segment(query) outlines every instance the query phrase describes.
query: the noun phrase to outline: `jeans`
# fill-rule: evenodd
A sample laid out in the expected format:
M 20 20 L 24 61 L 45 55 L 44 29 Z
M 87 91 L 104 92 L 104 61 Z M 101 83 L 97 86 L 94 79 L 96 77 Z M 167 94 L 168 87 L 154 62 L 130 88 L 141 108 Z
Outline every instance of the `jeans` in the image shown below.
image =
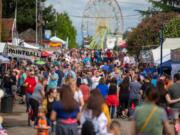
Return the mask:
M 111 118 L 113 118 L 116 110 L 115 106 L 109 106 L 109 107 Z
M 26 104 L 27 110 L 25 111 L 28 111 L 30 106 L 29 100 L 32 94 L 28 93 L 26 93 Z

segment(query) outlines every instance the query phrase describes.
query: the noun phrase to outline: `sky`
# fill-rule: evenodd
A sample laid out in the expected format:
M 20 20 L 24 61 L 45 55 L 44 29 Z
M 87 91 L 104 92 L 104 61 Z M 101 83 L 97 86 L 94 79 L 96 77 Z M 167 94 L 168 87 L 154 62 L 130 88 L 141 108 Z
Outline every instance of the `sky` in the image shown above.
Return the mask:
M 77 31 L 77 41 L 79 44 L 82 40 L 82 35 L 81 28 L 82 18 L 73 17 L 76 16 L 82 16 L 87 3 L 88 3 L 89 0 L 47 0 L 46 5 L 53 5 L 57 12 L 62 12 L 66 11 L 69 14 L 72 21 Z M 133 27 L 136 27 L 137 25 L 141 20 L 142 19 L 141 16 L 136 10 L 144 10 L 148 8 L 150 6 L 147 0 L 117 0 L 121 8 L 122 14 L 124 17 L 124 31 L 125 31 Z

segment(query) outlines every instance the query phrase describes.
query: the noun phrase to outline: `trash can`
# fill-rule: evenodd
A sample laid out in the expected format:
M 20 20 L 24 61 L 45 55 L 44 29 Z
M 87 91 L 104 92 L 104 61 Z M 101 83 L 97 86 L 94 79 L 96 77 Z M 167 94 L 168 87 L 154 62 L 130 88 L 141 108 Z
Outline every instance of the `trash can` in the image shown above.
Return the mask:
M 4 113 L 12 113 L 13 111 L 13 95 L 5 95 L 1 100 L 1 112 Z

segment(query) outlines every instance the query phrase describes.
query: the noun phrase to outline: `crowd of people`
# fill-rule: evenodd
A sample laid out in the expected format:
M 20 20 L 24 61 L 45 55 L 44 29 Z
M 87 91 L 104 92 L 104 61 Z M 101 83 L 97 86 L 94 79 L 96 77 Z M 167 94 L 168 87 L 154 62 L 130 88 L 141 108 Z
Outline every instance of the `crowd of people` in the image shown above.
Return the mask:
M 157 71 L 151 69 L 131 60 L 127 54 L 109 50 L 70 49 L 72 50 L 63 50 L 59 52 L 54 59 L 46 58 L 46 64 L 42 65 L 37 65 L 24 60 L 20 61 L 13 59 L 11 65 L 3 75 L 2 80 L 1 87 L 5 90 L 6 94 L 10 94 L 14 96 L 14 102 L 19 94 L 22 97 L 21 102 L 26 104 L 27 110 L 30 120 L 30 124 L 38 128 L 40 119 L 44 118 L 47 125 L 47 134 L 66 135 L 123 135 L 121 126 L 119 122 L 112 119 L 127 119 L 132 121 L 132 134 L 145 135 L 154 135 L 171 134 L 169 122 L 170 119 L 174 120 L 174 130 L 178 135 L 180 120 L 180 72 L 174 75 L 174 78 L 166 74 L 159 75 Z

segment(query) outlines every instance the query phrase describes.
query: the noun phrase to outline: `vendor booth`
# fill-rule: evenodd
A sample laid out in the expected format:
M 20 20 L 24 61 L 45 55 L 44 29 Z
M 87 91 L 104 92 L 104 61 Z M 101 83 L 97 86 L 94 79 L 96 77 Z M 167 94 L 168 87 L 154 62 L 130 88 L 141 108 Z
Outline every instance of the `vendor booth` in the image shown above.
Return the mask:
M 179 48 L 180 48 L 180 38 L 166 38 L 166 39 L 163 44 L 163 52 L 162 50 L 163 54 L 163 58 L 162 59 L 163 63 L 167 62 L 167 61 L 171 60 L 171 50 L 173 50 Z M 153 57 L 154 61 L 154 64 L 158 66 L 160 64 L 161 58 L 161 52 L 160 54 L 161 50 L 161 47 L 159 47 L 157 48 L 152 50 Z
M 61 39 L 56 36 L 54 36 L 50 38 L 50 42 L 51 41 L 49 45 L 51 47 L 60 47 L 64 44 L 66 44 L 66 42 L 65 41 Z

